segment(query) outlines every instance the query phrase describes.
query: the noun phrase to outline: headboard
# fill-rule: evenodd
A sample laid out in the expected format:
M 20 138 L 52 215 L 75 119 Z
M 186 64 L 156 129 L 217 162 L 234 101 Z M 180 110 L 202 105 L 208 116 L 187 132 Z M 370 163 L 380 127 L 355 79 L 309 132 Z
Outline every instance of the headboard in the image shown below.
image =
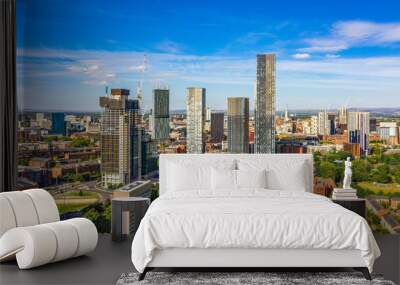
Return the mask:
M 306 188 L 308 192 L 313 192 L 313 158 L 312 154 L 215 154 L 209 153 L 211 154 L 161 154 L 159 162 L 159 180 L 160 184 L 159 189 L 160 196 L 166 192 L 166 186 L 168 178 L 167 170 L 168 168 L 168 163 L 183 163 L 187 164 L 189 160 L 190 163 L 206 165 L 205 164 L 211 165 L 214 162 L 222 160 L 245 160 L 264 159 L 272 164 L 278 160 L 288 160 L 305 161 L 305 166 L 304 168 L 306 180 Z

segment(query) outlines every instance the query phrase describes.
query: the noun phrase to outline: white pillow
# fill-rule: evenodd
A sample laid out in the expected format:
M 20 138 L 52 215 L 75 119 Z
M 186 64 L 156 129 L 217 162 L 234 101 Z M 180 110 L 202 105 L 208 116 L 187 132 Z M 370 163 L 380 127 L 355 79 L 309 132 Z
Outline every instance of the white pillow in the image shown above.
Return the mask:
M 189 161 L 184 162 L 180 163 L 169 162 L 167 166 L 167 171 L 168 175 L 167 180 L 167 191 L 174 191 L 197 190 L 211 190 L 211 168 L 222 169 L 235 169 L 236 163 L 235 161 L 219 161 L 216 163 L 202 165 L 198 163 L 192 163 Z
M 237 184 L 238 189 L 242 188 L 267 188 L 267 172 L 264 168 L 263 170 L 236 170 Z
M 191 190 L 206 189 L 208 185 L 207 182 L 202 179 L 205 173 L 209 172 L 209 167 L 189 167 L 181 164 L 171 163 L 170 162 L 168 172 L 168 182 L 169 186 L 168 188 L 172 191 L 180 191 Z
M 215 191 L 216 190 L 227 190 L 231 191 L 236 189 L 236 170 L 228 169 L 217 169 L 213 167 L 212 169 L 211 167 L 211 189 Z
M 266 169 L 267 173 L 267 188 L 273 190 L 303 191 L 307 191 L 307 185 L 308 181 L 306 176 L 309 172 L 307 164 L 305 160 L 299 160 L 281 155 L 270 159 L 260 158 L 254 158 L 250 160 L 246 160 L 238 159 L 238 169 L 241 170 L 256 171 L 262 169 Z
M 305 161 L 301 163 L 296 164 L 292 164 L 290 171 L 287 171 L 278 169 L 274 169 L 267 171 L 267 181 L 268 189 L 281 190 L 297 191 L 301 191 L 306 192 L 306 185 L 307 183 L 305 175 L 304 167 L 306 167 Z

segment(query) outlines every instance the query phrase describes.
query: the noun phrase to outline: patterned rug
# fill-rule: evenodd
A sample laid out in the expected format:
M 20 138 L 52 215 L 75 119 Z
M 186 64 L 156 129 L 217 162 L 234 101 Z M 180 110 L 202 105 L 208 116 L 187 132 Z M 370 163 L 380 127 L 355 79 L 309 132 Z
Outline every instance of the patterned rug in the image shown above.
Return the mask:
M 273 285 L 277 284 L 281 285 L 313 284 L 336 285 L 356 285 L 360 284 L 377 285 L 396 285 L 391 281 L 385 280 L 380 276 L 372 275 L 373 281 L 366 280 L 361 273 L 357 272 L 279 272 L 148 272 L 144 280 L 138 282 L 138 273 L 134 273 L 122 274 L 116 285 L 132 285 L 141 284 L 139 285 L 154 284 L 160 285 L 167 284 L 177 284 L 181 285 L 188 284 L 213 284 L 230 285 L 235 284 L 239 285 L 248 284 L 262 284 Z

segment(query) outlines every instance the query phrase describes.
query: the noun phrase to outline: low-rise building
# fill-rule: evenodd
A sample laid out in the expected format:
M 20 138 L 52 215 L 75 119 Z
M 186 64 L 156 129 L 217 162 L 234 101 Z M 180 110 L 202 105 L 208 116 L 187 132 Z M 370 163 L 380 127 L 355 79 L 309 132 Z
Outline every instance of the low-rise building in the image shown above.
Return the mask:
M 392 197 L 390 200 L 390 207 L 395 210 L 400 209 L 400 197 Z
M 384 215 L 381 220 L 382 225 L 386 227 L 384 228 L 387 228 L 391 234 L 400 234 L 400 223 L 391 215 Z
M 366 200 L 366 206 L 370 209 L 371 209 L 374 214 L 381 218 L 382 217 L 386 214 L 387 210 L 376 200 L 367 198 L 369 199 Z
M 343 145 L 325 144 L 323 145 L 308 145 L 307 148 L 307 153 L 311 153 L 312 154 L 318 152 L 324 154 L 328 153 L 332 151 L 338 151 L 343 150 Z
M 343 146 L 343 150 L 351 153 L 353 157 L 355 157 L 356 158 L 361 156 L 360 145 L 359 143 L 344 143 Z
M 149 198 L 151 197 L 152 185 L 153 184 L 150 180 L 146 180 L 144 181 L 136 181 L 128 184 L 118 189 L 113 191 L 113 198 L 128 197 L 145 197 Z

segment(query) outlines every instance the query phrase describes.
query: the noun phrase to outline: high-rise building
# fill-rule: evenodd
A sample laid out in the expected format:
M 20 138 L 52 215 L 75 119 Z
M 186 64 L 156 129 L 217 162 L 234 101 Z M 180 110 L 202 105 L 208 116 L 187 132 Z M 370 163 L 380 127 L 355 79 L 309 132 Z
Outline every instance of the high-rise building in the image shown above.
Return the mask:
M 349 143 L 356 143 L 360 144 L 360 155 L 364 155 L 368 154 L 369 142 L 369 132 L 370 134 L 369 125 L 369 120 L 370 116 L 369 112 L 348 112 L 347 121 L 347 126 L 349 139 Z
M 45 118 L 44 113 L 36 113 L 36 121 L 39 121 L 44 119 Z
M 375 118 L 370 118 L 370 132 L 376 132 L 377 130 L 377 119 Z
M 237 98 L 228 98 L 228 152 L 233 153 L 249 153 L 249 98 L 235 97 Z
M 336 114 L 334 113 L 328 113 L 329 127 L 329 135 L 332 135 L 336 134 Z
M 211 140 L 214 142 L 222 142 L 222 141 L 224 137 L 224 113 L 220 112 L 219 113 L 215 112 L 216 113 L 211 113 Z
M 141 150 L 141 172 L 142 176 L 145 176 L 157 170 L 158 168 L 158 164 L 157 141 L 151 139 L 151 136 L 143 129 L 142 128 Z
M 254 149 L 255 153 L 275 153 L 275 104 L 276 88 L 275 84 L 276 72 L 276 59 L 275 54 L 262 54 L 257 56 L 257 81 L 256 86 L 255 109 L 255 142 Z
M 65 115 L 64 113 L 56 112 L 54 114 L 53 112 L 51 116 L 52 118 L 52 125 L 51 132 L 54 134 L 66 135 L 66 128 L 65 119 Z
M 141 177 L 141 116 L 139 102 L 138 100 L 128 100 L 129 90 L 125 89 L 111 89 L 111 96 L 100 97 L 100 105 L 103 109 L 101 120 L 101 126 L 100 130 L 101 140 L 101 164 L 102 184 L 106 187 L 127 184 Z
M 347 123 L 347 108 L 343 106 L 344 107 L 339 108 L 339 116 L 338 121 L 340 125 L 346 125 Z
M 311 116 L 310 121 L 310 134 L 313 135 L 317 135 L 318 133 L 318 116 Z
M 331 128 L 330 122 L 328 117 L 328 113 L 325 111 L 323 111 L 318 113 L 318 135 L 330 135 L 330 126 Z
M 287 106 L 286 106 L 284 114 L 284 122 L 288 122 L 289 121 L 289 117 L 288 110 Z
M 207 107 L 206 110 L 206 121 L 211 121 L 211 115 L 212 113 L 211 108 Z
M 386 143 L 390 144 L 391 145 L 395 145 L 399 143 L 399 131 L 396 122 L 380 122 L 378 129 L 380 139 Z
M 169 125 L 170 116 L 169 111 L 169 89 L 153 89 L 153 107 L 151 119 L 152 119 L 151 127 L 152 133 L 152 138 L 156 140 L 164 140 L 169 139 L 170 128 Z
M 189 87 L 187 90 L 187 153 L 205 153 L 205 134 L 204 127 L 205 129 L 206 109 L 206 88 Z

